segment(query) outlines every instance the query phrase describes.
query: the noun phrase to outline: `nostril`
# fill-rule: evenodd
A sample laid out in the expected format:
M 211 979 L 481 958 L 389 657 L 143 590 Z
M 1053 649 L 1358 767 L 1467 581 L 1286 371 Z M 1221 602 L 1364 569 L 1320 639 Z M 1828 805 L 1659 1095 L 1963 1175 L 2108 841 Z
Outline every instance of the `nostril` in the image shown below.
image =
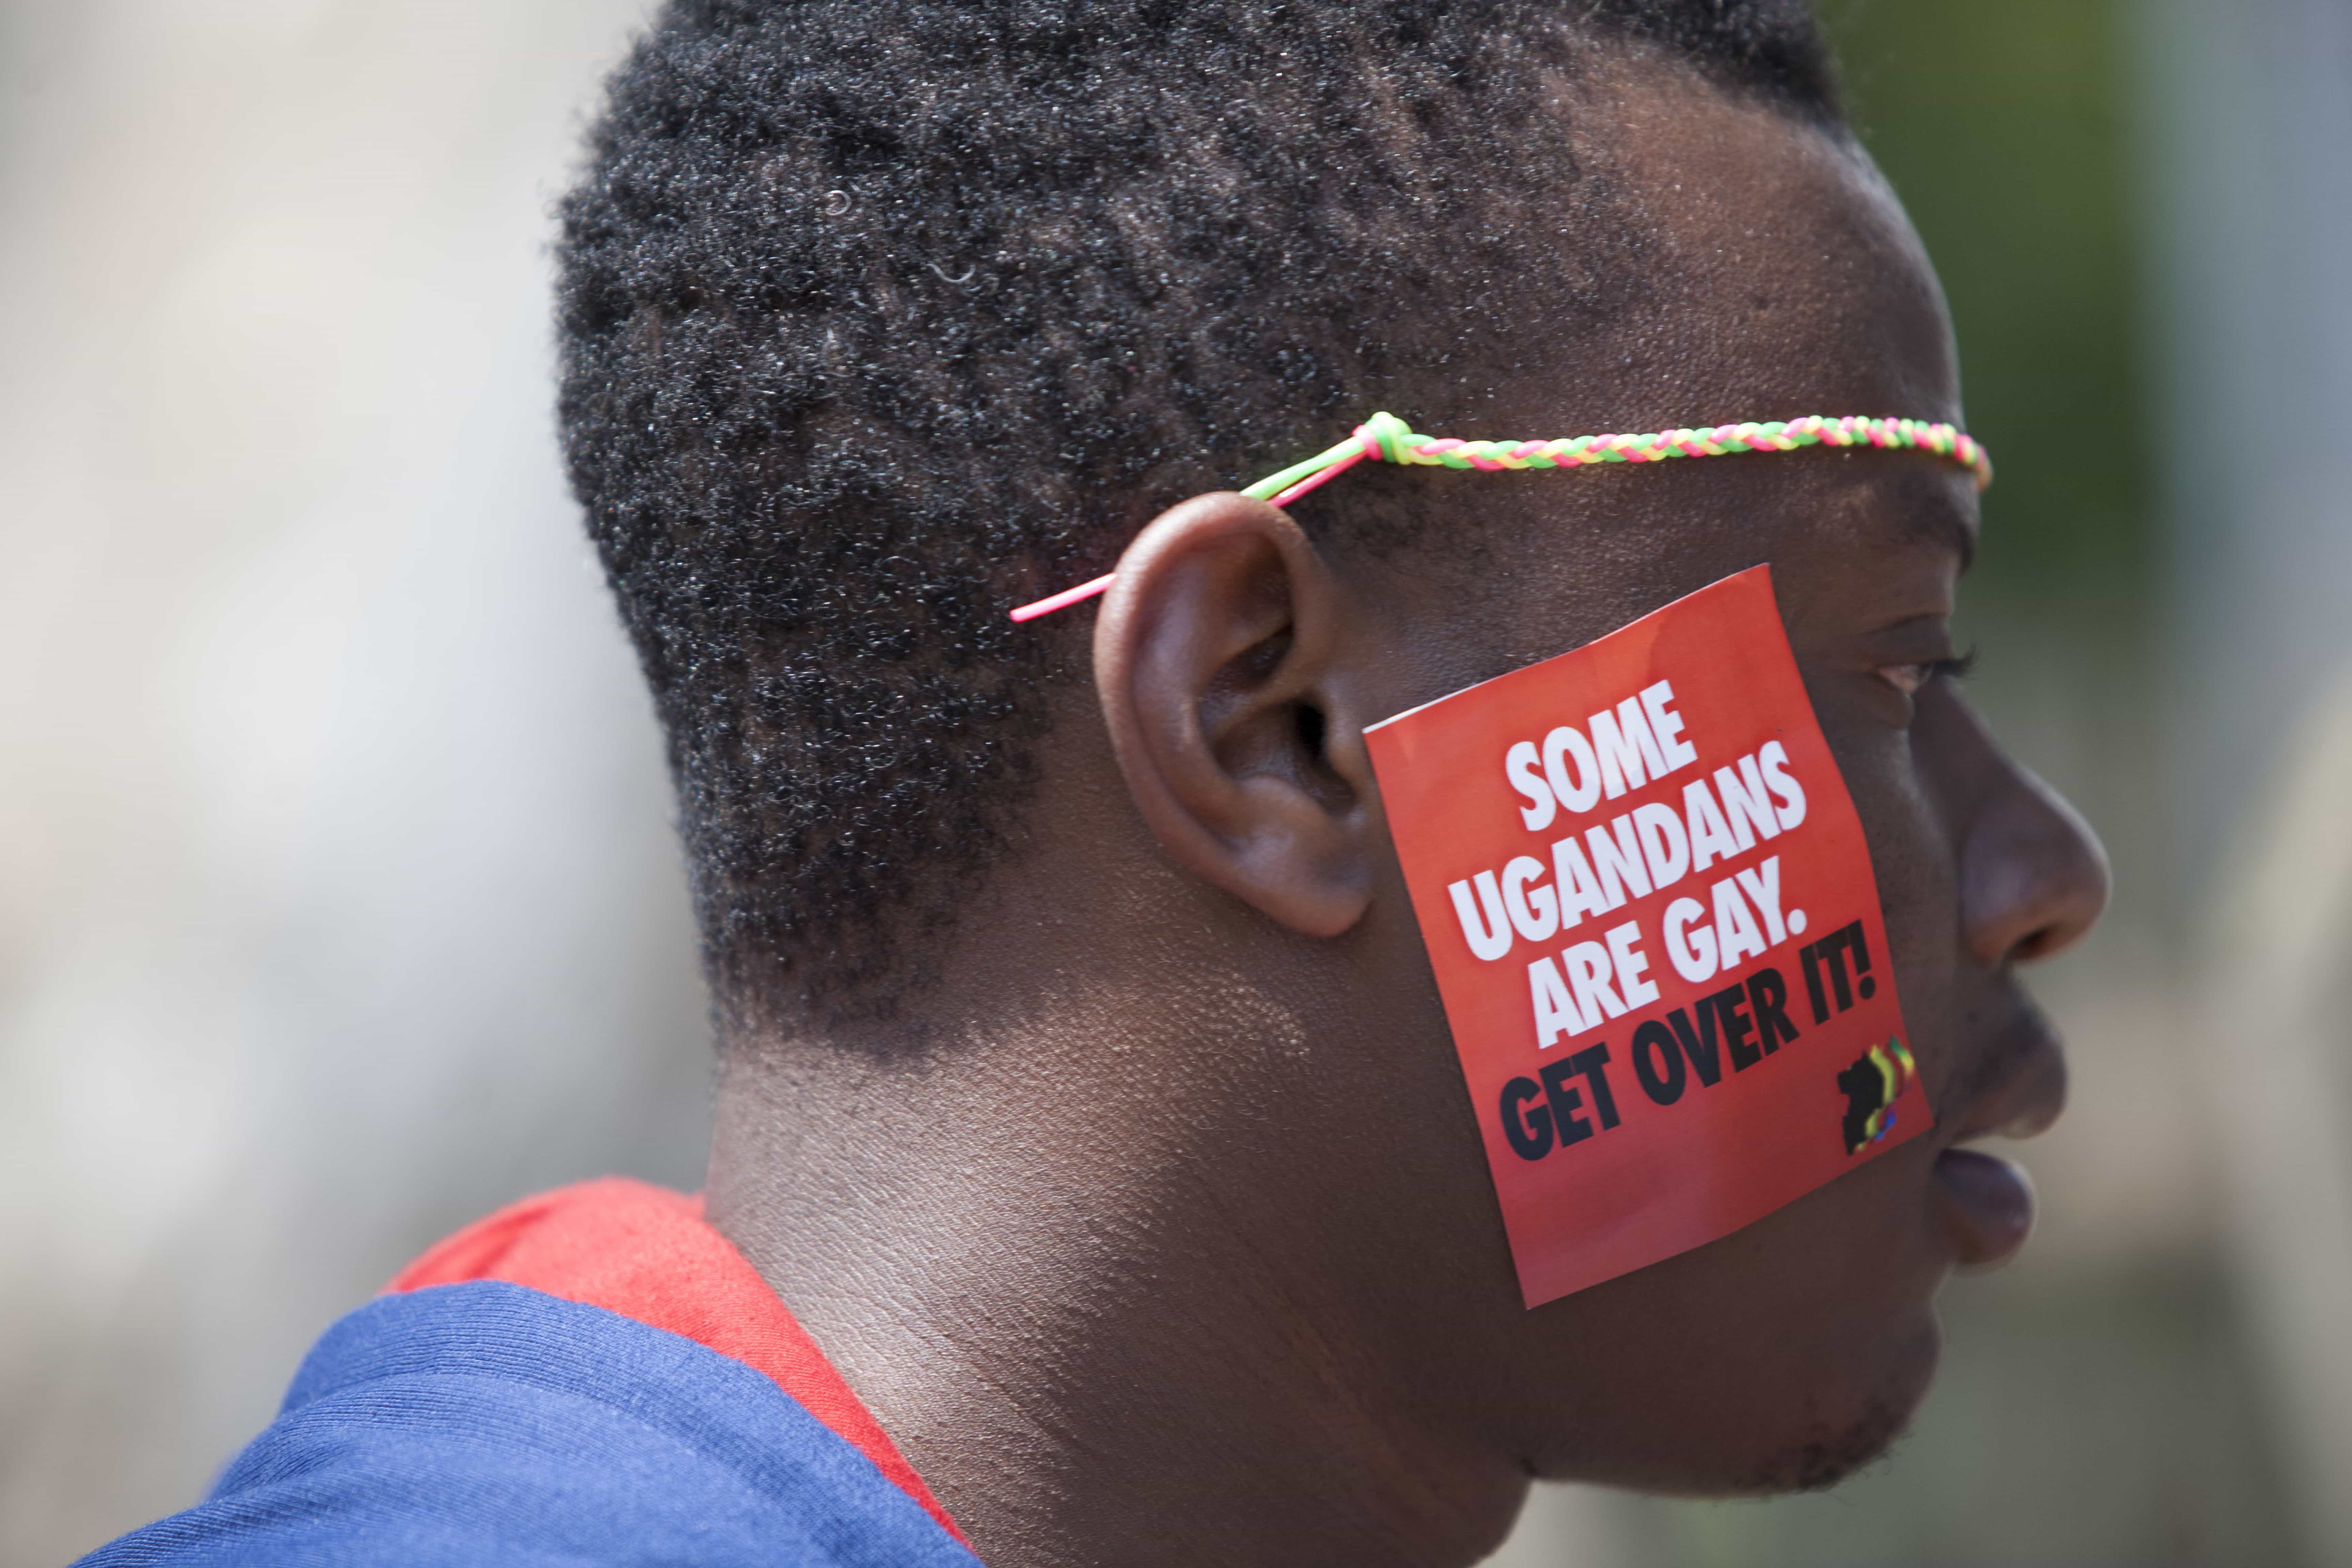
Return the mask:
M 2014 945 L 2008 955 L 2008 962 L 2015 963 L 2030 963 L 2053 954 L 2068 946 L 2090 928 L 2091 921 L 2084 920 L 2063 923 L 2053 922 L 2038 928 Z
M 1328 724 L 1323 714 L 1312 705 L 1301 704 L 1297 710 L 1297 731 L 1300 747 L 1310 759 L 1322 760 Z

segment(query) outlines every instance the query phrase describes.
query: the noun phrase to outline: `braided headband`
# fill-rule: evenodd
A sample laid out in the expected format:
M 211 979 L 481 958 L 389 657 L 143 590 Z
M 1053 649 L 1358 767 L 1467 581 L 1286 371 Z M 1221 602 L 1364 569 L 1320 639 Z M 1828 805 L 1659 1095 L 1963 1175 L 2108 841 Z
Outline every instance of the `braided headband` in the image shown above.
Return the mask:
M 1387 413 L 1376 413 L 1344 443 L 1249 486 L 1241 493 L 1282 507 L 1363 460 L 1495 471 L 1533 468 L 1570 468 L 1602 463 L 1643 463 L 1684 457 L 1713 457 L 1756 451 L 1783 451 L 1817 445 L 1837 447 L 1865 447 L 1927 451 L 1973 469 L 1979 491 L 1991 482 L 1992 468 L 1981 444 L 1952 425 L 1898 418 L 1805 416 L 1795 420 L 1739 424 L 1639 435 L 1604 435 L 1516 443 L 1428 437 L 1413 433 L 1403 421 Z M 1033 619 L 1098 595 L 1114 582 L 1115 573 L 1009 612 L 1016 623 Z

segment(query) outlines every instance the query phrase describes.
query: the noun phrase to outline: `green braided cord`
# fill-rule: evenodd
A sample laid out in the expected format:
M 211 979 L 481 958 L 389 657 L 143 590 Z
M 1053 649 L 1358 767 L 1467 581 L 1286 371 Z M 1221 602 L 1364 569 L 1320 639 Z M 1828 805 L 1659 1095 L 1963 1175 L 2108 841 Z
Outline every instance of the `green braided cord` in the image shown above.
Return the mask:
M 1374 414 L 1359 431 L 1359 439 L 1367 439 L 1368 455 L 1379 459 L 1403 464 L 1415 460 L 1411 454 L 1412 447 L 1427 439 L 1414 434 L 1404 421 L 1391 415 L 1383 412 Z M 1376 446 L 1377 453 L 1369 449 Z
M 1373 414 L 1346 442 L 1248 486 L 1243 494 L 1281 506 L 1360 460 L 1491 471 L 1567 468 L 1606 463 L 1643 463 L 1676 458 L 1733 455 L 1750 451 L 1784 451 L 1818 445 L 1838 447 L 1869 447 L 1928 452 L 1971 469 L 1979 491 L 1990 483 L 1993 467 L 1981 444 L 1949 424 L 1895 418 L 1805 416 L 1798 419 L 1679 429 L 1640 435 L 1604 435 L 1526 442 L 1468 441 L 1418 436 L 1402 420 L 1385 412 Z M 1013 609 L 1011 618 L 1024 622 L 1090 597 L 1107 589 L 1115 574 Z
M 1266 500 L 1295 483 L 1320 472 L 1333 464 L 1359 452 L 1361 446 L 1360 438 L 1351 436 L 1349 439 L 1316 457 L 1293 466 L 1247 487 L 1242 493 L 1253 499 Z
M 1265 500 L 1350 456 L 1412 465 L 1488 471 L 1566 468 L 1606 463 L 1647 462 L 1684 457 L 1719 456 L 1755 451 L 1785 451 L 1813 446 L 1921 450 L 1973 469 L 1980 489 L 1991 481 L 1991 464 L 1980 443 L 1949 424 L 1897 418 L 1808 416 L 1788 421 L 1748 422 L 1705 428 L 1683 428 L 1646 434 L 1590 436 L 1542 441 L 1470 441 L 1419 436 L 1391 415 L 1375 414 L 1348 443 L 1251 487 L 1244 493 Z

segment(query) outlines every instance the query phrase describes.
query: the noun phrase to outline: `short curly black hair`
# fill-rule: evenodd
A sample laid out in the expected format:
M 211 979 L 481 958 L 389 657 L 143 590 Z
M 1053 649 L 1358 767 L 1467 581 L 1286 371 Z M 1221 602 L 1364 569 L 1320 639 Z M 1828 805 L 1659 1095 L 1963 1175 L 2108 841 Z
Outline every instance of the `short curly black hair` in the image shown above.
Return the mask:
M 562 205 L 559 415 L 570 473 L 665 725 L 706 959 L 722 1025 L 880 1005 L 922 975 L 906 959 L 1016 833 L 1045 725 L 1043 693 L 1078 670 L 1085 615 L 1016 627 L 1006 606 L 1099 574 L 1157 510 L 1297 459 L 1378 405 L 1439 427 L 1511 353 L 1516 283 L 1543 268 L 1549 316 L 1598 322 L 1638 306 L 1648 226 L 1575 133 L 1572 86 L 1604 45 L 1659 58 L 1824 124 L 1837 116 L 1823 46 L 1802 0 L 672 0 L 613 77 L 583 178 Z

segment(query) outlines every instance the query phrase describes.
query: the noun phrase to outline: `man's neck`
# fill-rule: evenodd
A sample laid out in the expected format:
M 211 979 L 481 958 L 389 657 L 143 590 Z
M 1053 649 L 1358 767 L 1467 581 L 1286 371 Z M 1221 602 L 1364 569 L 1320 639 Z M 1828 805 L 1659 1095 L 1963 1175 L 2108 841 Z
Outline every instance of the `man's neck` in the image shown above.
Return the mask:
M 804 1043 L 730 1065 L 719 1098 L 709 1187 L 709 1215 L 785 1300 L 994 1568 L 1057 1568 L 1064 1564 L 1461 1564 L 1489 1552 L 1517 1510 L 1525 1482 L 1507 1461 L 1412 1408 L 1390 1344 L 1321 1283 L 1314 1237 L 1268 1229 L 1265 1205 L 1245 1169 L 1217 1158 L 1217 1108 L 1192 1117 L 1160 1087 L 1152 1105 L 1122 1106 L 1102 1064 L 1120 1048 L 1092 1029 L 1080 1054 L 1050 1026 L 1034 1038 L 967 1041 L 904 1064 Z M 1129 1072 L 1136 1096 L 1155 1075 Z

